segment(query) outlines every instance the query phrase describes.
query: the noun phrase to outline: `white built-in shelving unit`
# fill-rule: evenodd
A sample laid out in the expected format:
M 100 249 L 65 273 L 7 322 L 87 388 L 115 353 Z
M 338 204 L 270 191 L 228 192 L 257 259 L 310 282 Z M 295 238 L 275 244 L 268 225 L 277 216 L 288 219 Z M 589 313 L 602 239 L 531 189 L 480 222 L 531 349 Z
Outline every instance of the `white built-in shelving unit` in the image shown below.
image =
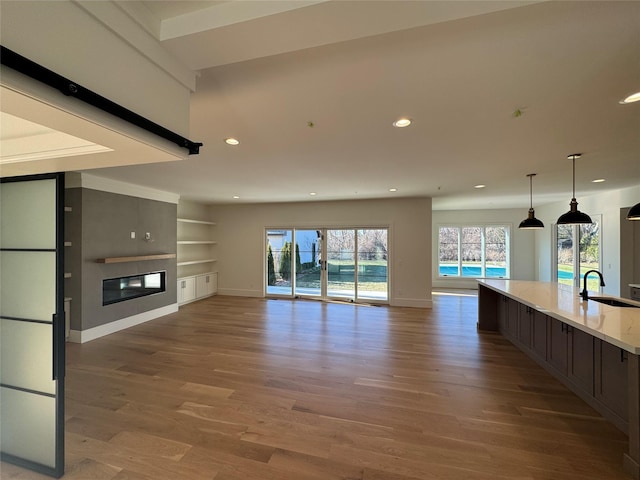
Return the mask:
M 197 214 L 192 213 L 188 216 L 184 215 L 177 218 L 177 265 L 178 269 L 177 288 L 178 304 L 184 304 L 210 296 L 217 292 L 217 279 L 215 249 L 217 243 L 214 239 L 214 235 L 216 223 L 211 221 L 194 218 Z

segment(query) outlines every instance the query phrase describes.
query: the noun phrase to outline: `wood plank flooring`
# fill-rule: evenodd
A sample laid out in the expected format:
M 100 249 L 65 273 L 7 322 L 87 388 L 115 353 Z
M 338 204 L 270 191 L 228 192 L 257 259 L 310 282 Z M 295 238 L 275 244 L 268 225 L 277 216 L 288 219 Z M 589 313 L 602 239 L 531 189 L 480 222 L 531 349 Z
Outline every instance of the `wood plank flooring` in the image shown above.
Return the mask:
M 582 480 L 628 479 L 622 470 L 622 456 L 628 446 L 626 437 L 501 336 L 476 332 L 477 296 L 435 295 L 433 310 L 218 296 L 182 307 L 178 313 L 84 344 L 67 345 L 66 479 L 170 480 L 495 480 L 499 479 Z M 45 477 L 2 463 L 1 479 L 41 479 Z

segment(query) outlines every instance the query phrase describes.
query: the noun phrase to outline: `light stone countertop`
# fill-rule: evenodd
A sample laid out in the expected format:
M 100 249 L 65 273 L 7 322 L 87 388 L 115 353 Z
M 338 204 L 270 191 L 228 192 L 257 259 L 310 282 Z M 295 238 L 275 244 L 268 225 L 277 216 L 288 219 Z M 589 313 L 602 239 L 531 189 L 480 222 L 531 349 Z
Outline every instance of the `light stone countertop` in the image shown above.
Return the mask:
M 634 354 L 640 354 L 640 308 L 616 307 L 607 305 L 591 300 L 585 302 L 579 295 L 580 289 L 575 287 L 550 282 L 507 280 L 479 279 L 478 283 L 563 322 Z M 589 292 L 591 296 L 619 298 L 605 295 Z M 640 306 L 640 302 L 618 298 L 626 302 L 636 304 Z

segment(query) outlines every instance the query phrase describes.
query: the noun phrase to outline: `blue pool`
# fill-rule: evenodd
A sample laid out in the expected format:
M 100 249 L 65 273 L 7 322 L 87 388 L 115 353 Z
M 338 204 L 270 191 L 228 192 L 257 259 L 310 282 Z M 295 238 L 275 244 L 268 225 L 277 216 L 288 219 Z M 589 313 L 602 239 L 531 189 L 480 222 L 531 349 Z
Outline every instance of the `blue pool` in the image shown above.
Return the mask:
M 506 268 L 502 267 L 496 267 L 488 266 L 486 269 L 486 278 L 503 278 L 506 274 Z M 439 265 L 439 276 L 459 276 L 458 267 L 459 266 Z M 477 266 L 462 266 L 462 277 L 480 277 L 481 273 L 481 267 Z M 558 279 L 573 279 L 573 273 L 566 271 L 558 271 Z
M 491 278 L 496 278 L 505 277 L 506 273 L 506 268 L 502 267 L 486 267 L 486 277 Z M 480 277 L 481 273 L 481 266 L 462 266 L 462 277 Z M 440 265 L 439 270 L 439 276 L 459 276 L 458 266 Z

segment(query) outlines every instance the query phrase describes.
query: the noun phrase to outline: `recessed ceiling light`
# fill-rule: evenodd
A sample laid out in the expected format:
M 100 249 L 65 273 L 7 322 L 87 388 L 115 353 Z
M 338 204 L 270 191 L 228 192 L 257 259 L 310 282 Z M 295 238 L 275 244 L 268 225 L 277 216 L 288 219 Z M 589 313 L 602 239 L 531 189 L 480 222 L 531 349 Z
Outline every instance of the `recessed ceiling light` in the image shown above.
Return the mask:
M 479 185 L 475 185 L 474 188 L 479 189 L 485 188 L 487 186 L 483 184 L 477 184 Z
M 311 196 L 315 196 L 318 194 L 315 192 L 310 192 L 309 195 Z
M 592 180 L 592 183 L 600 183 L 605 182 L 605 179 L 603 178 L 598 178 L 600 179 L 596 179 Z
M 237 139 L 233 138 L 229 137 L 231 138 L 225 138 L 224 141 L 229 145 L 230 145 L 234 146 L 239 145 L 240 142 Z
M 389 192 L 397 192 L 397 188 L 389 188 Z
M 237 195 L 235 195 L 231 198 L 236 199 L 238 199 L 241 198 Z
M 628 96 L 619 102 L 621 104 L 627 104 L 636 102 L 640 101 L 640 92 L 636 92 Z
M 411 125 L 412 121 L 411 119 L 407 118 L 401 118 L 393 122 L 393 126 L 395 127 L 402 128 Z

